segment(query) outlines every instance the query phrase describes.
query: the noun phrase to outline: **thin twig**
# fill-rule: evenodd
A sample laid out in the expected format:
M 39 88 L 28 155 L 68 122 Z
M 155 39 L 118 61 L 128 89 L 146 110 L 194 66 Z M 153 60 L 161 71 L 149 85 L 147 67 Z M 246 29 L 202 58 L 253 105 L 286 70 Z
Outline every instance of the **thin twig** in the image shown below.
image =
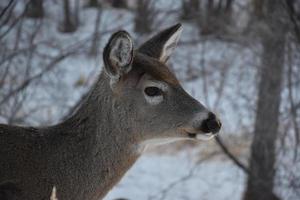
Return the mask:
M 240 161 L 232 154 L 223 142 L 221 138 L 219 137 L 221 136 L 216 136 L 218 137 L 215 137 L 216 142 L 217 142 L 225 154 L 230 159 L 241 169 L 247 174 L 250 174 L 250 170 Z
M 3 97 L 4 98 L 0 101 L 0 105 L 1 105 L 6 102 L 9 98 L 21 91 L 28 87 L 30 84 L 31 83 L 37 79 L 41 78 L 47 72 L 52 70 L 57 64 L 63 60 L 68 56 L 77 52 L 71 51 L 64 54 L 62 54 L 57 57 L 50 63 L 39 73 L 27 79 L 18 87 L 10 92 L 10 93 Z
M 296 14 L 294 10 L 293 5 L 288 1 L 284 2 L 283 0 L 282 5 L 283 3 L 283 7 L 287 8 L 286 9 L 290 19 L 294 27 L 294 31 L 297 39 L 300 44 L 300 29 L 297 21 Z
M 201 163 L 209 159 L 215 155 L 216 154 L 211 154 L 201 159 L 189 170 L 188 174 L 185 175 L 181 177 L 173 182 L 172 182 L 158 193 L 157 195 L 149 197 L 148 199 L 150 200 L 154 199 L 155 200 L 160 196 L 159 200 L 164 200 L 167 196 L 168 192 L 173 188 L 178 185 L 178 184 L 190 179 L 195 173 Z
M 3 17 L 6 12 L 11 6 L 13 4 L 14 0 L 10 0 L 10 1 L 6 7 L 3 7 L 5 8 L 1 11 L 0 15 L 0 19 Z

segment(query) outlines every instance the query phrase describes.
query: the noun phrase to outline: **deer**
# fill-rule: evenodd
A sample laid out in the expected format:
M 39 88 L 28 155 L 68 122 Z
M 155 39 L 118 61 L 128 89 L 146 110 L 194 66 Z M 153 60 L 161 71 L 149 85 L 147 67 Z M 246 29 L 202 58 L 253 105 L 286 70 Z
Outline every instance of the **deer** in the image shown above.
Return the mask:
M 55 125 L 42 127 L 25 127 L 0 124 L 0 199 L 44 200 L 49 199 L 54 186 L 58 200 L 96 200 L 104 198 L 110 189 L 119 182 L 122 177 L 136 161 L 146 147 L 153 143 L 157 144 L 177 140 L 195 140 L 210 139 L 217 135 L 221 127 L 220 119 L 186 92 L 181 85 L 175 75 L 167 65 L 167 61 L 177 45 L 182 29 L 182 24 L 176 24 L 159 32 L 137 48 L 135 48 L 131 35 L 123 30 L 115 32 L 110 38 L 103 51 L 103 68 L 94 84 L 76 112 L 63 121 Z

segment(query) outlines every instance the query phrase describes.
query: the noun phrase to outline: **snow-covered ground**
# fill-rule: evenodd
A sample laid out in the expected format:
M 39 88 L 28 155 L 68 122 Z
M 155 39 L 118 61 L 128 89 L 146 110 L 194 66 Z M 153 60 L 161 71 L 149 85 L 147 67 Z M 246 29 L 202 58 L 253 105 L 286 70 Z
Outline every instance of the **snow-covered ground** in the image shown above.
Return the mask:
M 143 155 L 131 169 L 127 173 L 120 183 L 113 188 L 105 198 L 105 200 L 112 200 L 118 198 L 127 198 L 131 200 L 186 200 L 240 200 L 244 187 L 245 174 L 229 161 L 227 160 L 206 160 L 200 163 L 193 160 L 193 156 L 186 151 L 173 155 L 159 155 L 147 154 Z

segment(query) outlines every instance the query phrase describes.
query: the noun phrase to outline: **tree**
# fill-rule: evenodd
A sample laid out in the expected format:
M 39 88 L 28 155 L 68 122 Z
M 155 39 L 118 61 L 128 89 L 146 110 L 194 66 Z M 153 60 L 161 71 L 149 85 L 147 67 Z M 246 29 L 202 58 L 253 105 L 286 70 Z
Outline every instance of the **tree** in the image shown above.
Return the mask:
M 155 15 L 154 13 L 153 2 L 152 0 L 139 0 L 137 3 L 137 7 L 134 20 L 135 24 L 134 28 L 135 32 L 142 34 L 151 33 Z
M 113 6 L 111 7 L 120 8 L 127 8 L 128 7 L 127 2 L 126 0 L 112 0 L 111 5 Z
M 80 23 L 80 0 L 75 0 L 74 15 L 74 20 L 76 25 L 78 26 Z
M 200 9 L 199 4 L 200 6 L 201 2 L 200 0 L 182 0 L 182 8 L 181 19 L 184 20 L 191 20 L 196 19 L 196 17 L 199 13 Z
M 98 7 L 102 4 L 97 0 L 89 0 L 87 4 L 88 7 Z
M 99 7 L 97 12 L 97 16 L 95 22 L 95 26 L 94 33 L 92 37 L 92 42 L 89 54 L 92 56 L 97 56 L 99 51 L 99 45 L 100 47 L 99 43 L 100 39 L 99 30 L 101 19 L 102 12 L 102 8 Z
M 200 34 L 204 35 L 215 34 L 227 34 L 228 24 L 229 26 L 231 22 L 232 6 L 234 1 L 232 0 L 220 0 L 216 1 L 212 0 L 206 0 L 204 4 L 203 3 L 203 7 L 201 3 L 201 9 L 198 15 L 198 24 L 201 29 L 200 30 Z M 228 27 L 233 29 L 233 26 Z
M 255 13 L 262 27 L 259 32 L 259 37 L 261 40 L 262 48 L 260 77 L 260 81 L 258 89 L 258 96 L 253 141 L 251 146 L 250 167 L 249 165 L 250 172 L 248 176 L 247 188 L 244 197 L 245 200 L 265 200 L 280 199 L 273 193 L 275 176 L 276 170 L 275 166 L 276 160 L 276 143 L 278 136 L 279 112 L 283 79 L 284 63 L 285 31 L 285 16 L 282 7 L 282 2 L 279 0 L 268 0 L 260 1 L 254 0 Z
M 44 13 L 43 0 L 30 0 L 27 5 L 25 14 L 27 17 L 34 18 L 40 18 L 44 17 Z
M 64 14 L 63 12 L 64 17 L 63 21 L 61 25 L 60 31 L 66 33 L 68 33 L 76 31 L 77 28 L 76 19 L 72 12 L 71 11 L 70 3 L 69 0 L 64 0 L 63 3 L 63 8 Z

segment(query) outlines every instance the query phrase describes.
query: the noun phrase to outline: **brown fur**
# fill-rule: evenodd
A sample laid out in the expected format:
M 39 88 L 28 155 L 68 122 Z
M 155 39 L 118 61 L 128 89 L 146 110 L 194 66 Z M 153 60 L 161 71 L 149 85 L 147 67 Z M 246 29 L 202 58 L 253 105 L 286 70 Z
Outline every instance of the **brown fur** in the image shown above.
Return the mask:
M 133 63 L 133 66 L 137 66 L 139 68 L 143 69 L 144 72 L 149 74 L 155 78 L 155 79 L 166 82 L 167 83 L 174 86 L 178 86 L 179 85 L 179 81 L 178 80 L 175 76 L 165 64 L 160 62 L 159 61 L 148 56 L 144 54 L 137 52 L 136 52 Z

